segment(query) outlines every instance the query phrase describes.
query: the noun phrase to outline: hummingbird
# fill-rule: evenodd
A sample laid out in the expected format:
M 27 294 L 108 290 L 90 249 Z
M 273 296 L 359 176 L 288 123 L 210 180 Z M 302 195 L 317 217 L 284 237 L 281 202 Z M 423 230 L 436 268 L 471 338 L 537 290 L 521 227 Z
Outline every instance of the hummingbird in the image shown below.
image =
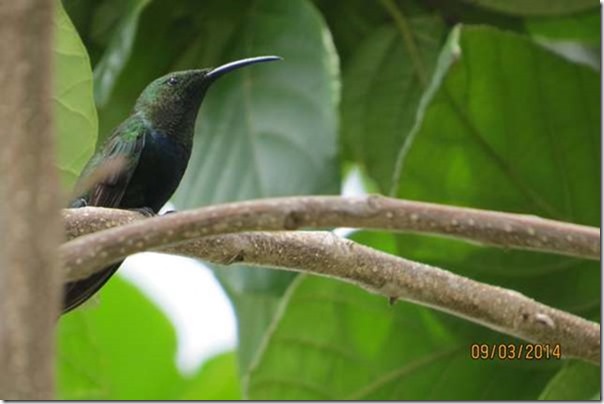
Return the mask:
M 76 190 L 82 190 L 70 204 L 71 208 L 94 206 L 136 210 L 148 216 L 156 215 L 176 190 L 185 172 L 192 150 L 195 123 L 202 102 L 210 85 L 225 74 L 249 65 L 282 59 L 276 56 L 260 56 L 231 62 L 218 67 L 172 72 L 153 81 L 145 88 L 137 100 L 130 116 L 118 126 L 85 166 L 76 184 Z M 120 267 L 120 262 L 107 267 L 87 278 L 67 283 L 64 288 L 63 306 L 62 313 L 66 313 L 82 304 L 98 291 Z

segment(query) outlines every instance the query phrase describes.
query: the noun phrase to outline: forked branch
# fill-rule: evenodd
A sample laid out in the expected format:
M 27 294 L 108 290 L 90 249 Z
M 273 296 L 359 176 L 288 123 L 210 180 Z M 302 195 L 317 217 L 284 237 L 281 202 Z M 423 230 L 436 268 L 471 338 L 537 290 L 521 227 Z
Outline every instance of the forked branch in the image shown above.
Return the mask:
M 296 220 L 286 213 L 276 217 L 268 215 L 271 207 L 279 206 L 282 201 L 322 199 L 309 197 L 305 198 L 290 198 L 226 205 L 170 215 L 166 217 L 143 220 L 141 215 L 134 212 L 97 208 L 69 210 L 64 213 L 69 238 L 115 226 L 126 225 L 118 229 L 108 230 L 73 240 L 62 247 L 65 257 L 73 257 L 86 246 L 93 246 L 100 234 L 102 243 L 111 249 L 95 251 L 104 259 L 98 260 L 91 255 L 84 261 L 73 258 L 69 267 L 69 279 L 81 278 L 124 254 L 151 249 L 199 258 L 221 264 L 241 262 L 251 265 L 267 266 L 317 274 L 342 280 L 390 298 L 399 298 L 435 308 L 486 326 L 492 329 L 536 343 L 560 343 L 565 356 L 580 358 L 595 363 L 599 363 L 600 348 L 600 332 L 598 324 L 539 303 L 517 292 L 477 282 L 441 269 L 390 255 L 325 232 L 256 232 L 216 235 L 203 238 L 203 233 L 242 230 L 264 226 L 276 230 L 290 227 L 292 219 L 298 225 L 328 226 L 351 225 L 350 221 L 339 223 L 346 218 L 355 217 L 358 221 L 354 225 L 359 227 L 363 210 L 356 204 L 360 201 L 341 198 L 326 198 L 331 200 L 343 199 L 351 204 L 348 209 L 326 211 L 327 220 L 321 221 L 317 213 L 305 215 L 294 209 Z M 249 206 L 260 202 L 269 204 L 262 209 L 255 209 Z M 203 222 L 207 227 L 203 228 L 183 220 Z M 125 237 L 121 231 L 128 228 L 136 230 Z M 173 227 L 163 228 L 165 222 L 171 223 Z M 92 263 L 93 268 L 85 266 L 83 262 Z M 541 221 L 528 217 L 519 217 L 524 219 Z

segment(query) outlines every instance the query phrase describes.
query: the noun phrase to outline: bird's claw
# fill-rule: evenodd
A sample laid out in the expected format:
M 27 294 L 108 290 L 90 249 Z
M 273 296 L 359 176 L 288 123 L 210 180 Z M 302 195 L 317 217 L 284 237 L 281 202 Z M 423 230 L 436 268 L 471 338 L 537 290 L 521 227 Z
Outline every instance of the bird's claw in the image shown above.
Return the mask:
M 80 208 L 88 206 L 88 205 L 87 201 L 83 198 L 77 198 L 70 204 L 70 208 Z
M 139 213 L 147 217 L 151 217 L 156 216 L 156 214 L 154 210 L 149 207 L 141 207 L 143 208 L 139 208 L 131 209 L 131 210 Z

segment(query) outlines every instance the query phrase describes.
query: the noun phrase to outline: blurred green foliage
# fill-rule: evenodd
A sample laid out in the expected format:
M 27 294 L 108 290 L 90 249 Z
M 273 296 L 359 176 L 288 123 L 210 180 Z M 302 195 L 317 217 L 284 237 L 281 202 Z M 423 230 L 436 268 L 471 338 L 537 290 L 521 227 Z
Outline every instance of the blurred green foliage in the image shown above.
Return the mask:
M 173 200 L 180 209 L 220 202 L 281 195 L 339 193 L 344 170 L 359 167 L 366 183 L 375 184 L 379 192 L 405 198 L 539 215 L 593 226 L 600 224 L 600 74 L 599 70 L 600 12 L 597 1 L 401 0 L 228 0 L 63 0 L 56 17 L 56 104 L 59 138 L 58 165 L 69 187 L 95 147 L 128 114 L 139 92 L 153 79 L 172 70 L 211 66 L 247 56 L 275 54 L 285 57 L 281 64 L 243 71 L 216 84 L 204 102 L 197 125 L 194 152 L 186 175 Z M 264 269 L 235 268 L 224 271 L 217 267 L 215 273 L 236 308 L 240 344 L 236 353 L 225 353 L 208 360 L 193 376 L 183 376 L 175 366 L 176 338 L 172 324 L 149 299 L 117 277 L 100 292 L 100 304 L 91 304 L 60 319 L 57 364 L 59 399 L 467 399 L 599 399 L 600 368 L 571 360 L 484 362 L 470 360 L 469 344 L 521 341 L 410 302 L 389 306 L 384 299 L 336 281 Z M 517 290 L 535 299 L 591 319 L 600 318 L 600 275 L 597 263 L 536 253 L 505 251 L 435 237 L 358 232 L 351 237 L 374 248 L 440 266 L 481 281 Z
M 57 7 L 54 23 L 54 28 L 56 37 L 54 46 L 55 68 L 55 95 L 53 99 L 55 110 L 58 136 L 57 153 L 57 164 L 61 177 L 62 183 L 68 190 L 72 187 L 84 165 L 93 153 L 97 138 L 98 125 L 97 114 L 94 102 L 91 96 L 93 87 L 92 74 L 88 54 L 63 7 Z

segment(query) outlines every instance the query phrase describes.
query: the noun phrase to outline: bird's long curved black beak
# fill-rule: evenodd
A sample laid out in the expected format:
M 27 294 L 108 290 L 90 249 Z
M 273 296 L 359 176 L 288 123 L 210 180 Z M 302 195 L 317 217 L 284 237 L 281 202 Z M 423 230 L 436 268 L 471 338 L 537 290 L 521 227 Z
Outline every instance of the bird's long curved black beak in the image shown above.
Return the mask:
M 239 68 L 258 63 L 274 61 L 278 60 L 282 60 L 282 58 L 278 56 L 258 56 L 260 57 L 255 57 L 243 59 L 235 61 L 225 64 L 213 69 L 205 75 L 204 81 L 208 81 L 212 82 L 226 73 L 230 72 Z

